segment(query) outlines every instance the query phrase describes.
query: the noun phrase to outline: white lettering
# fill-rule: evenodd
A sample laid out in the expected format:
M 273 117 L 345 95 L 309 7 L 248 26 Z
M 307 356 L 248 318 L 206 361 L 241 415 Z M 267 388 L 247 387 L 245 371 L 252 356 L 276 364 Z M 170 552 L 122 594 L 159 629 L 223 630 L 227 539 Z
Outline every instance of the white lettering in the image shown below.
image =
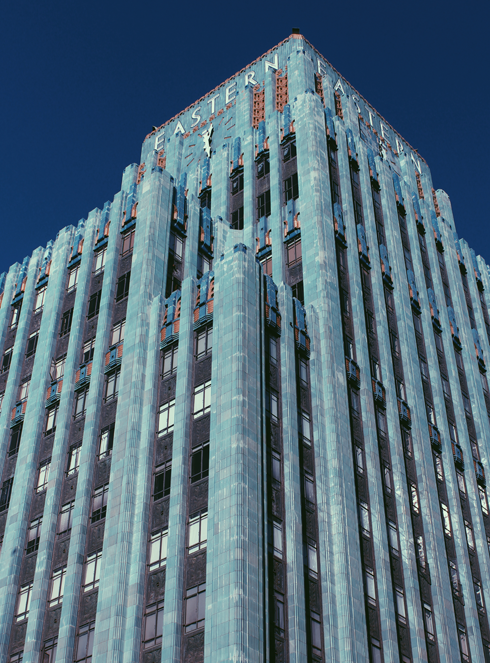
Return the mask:
M 345 93 L 340 77 L 334 87 L 334 92 L 340 90 L 343 96 Z
M 396 138 L 396 147 L 398 154 L 402 154 L 400 153 L 404 152 L 404 147 L 403 145 L 398 138 L 397 136 Z
M 199 114 L 201 107 L 197 107 L 193 112 L 191 116 L 191 118 L 195 120 L 190 126 L 191 126 L 191 128 L 195 127 L 200 121 L 201 120 L 201 116 Z
M 317 60 L 318 72 L 322 77 L 326 75 L 327 74 L 327 70 L 324 63 L 319 59 Z
M 174 131 L 174 135 L 179 132 L 182 134 L 185 134 L 185 130 L 180 120 L 179 120 Z
M 268 69 L 277 70 L 278 68 L 278 55 L 277 52 L 274 56 L 274 63 L 268 62 L 270 61 L 265 61 L 265 72 L 269 71 L 268 70 Z
M 225 103 L 227 104 L 231 102 L 235 97 L 236 91 L 236 85 L 237 85 L 236 81 L 226 88 L 225 95 Z
M 420 161 L 416 160 L 413 153 L 411 153 L 411 159 L 419 173 L 421 174 L 421 170 Z
M 358 102 L 359 102 L 359 98 L 355 95 L 353 95 L 352 98 L 359 114 L 361 114 L 361 110 L 359 105 Z
M 214 114 L 215 112 L 215 100 L 219 97 L 219 93 L 208 99 L 207 103 L 210 104 L 211 102 L 211 113 Z
M 381 122 L 380 124 L 382 137 L 389 141 L 390 138 L 389 131 L 388 127 Z
M 258 83 L 255 79 L 255 73 L 256 72 L 252 71 L 251 72 L 247 72 L 245 75 L 245 87 L 249 84 L 257 85 Z
M 374 117 L 371 111 L 368 108 L 368 113 L 370 121 L 371 126 L 374 128 Z

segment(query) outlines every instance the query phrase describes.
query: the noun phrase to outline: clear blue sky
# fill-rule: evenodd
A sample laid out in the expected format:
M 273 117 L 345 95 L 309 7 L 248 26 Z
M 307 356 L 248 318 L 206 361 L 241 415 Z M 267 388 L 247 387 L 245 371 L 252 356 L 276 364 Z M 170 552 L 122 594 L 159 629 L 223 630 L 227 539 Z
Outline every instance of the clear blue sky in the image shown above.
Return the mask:
M 5 4 L 2 11 L 0 144 L 1 220 L 0 273 L 54 237 L 60 228 L 75 223 L 119 191 L 123 168 L 139 159 L 141 143 L 154 124 L 158 126 L 289 35 L 294 25 L 428 161 L 436 188 L 444 188 L 451 198 L 459 233 L 490 263 L 490 232 L 486 202 L 489 188 L 488 67 L 490 60 L 487 31 L 490 17 L 490 3 L 481 1 L 463 3 L 415 0 L 411 3 L 377 2 L 221 2 L 206 3 L 105 0 L 27 2 L 20 0 Z

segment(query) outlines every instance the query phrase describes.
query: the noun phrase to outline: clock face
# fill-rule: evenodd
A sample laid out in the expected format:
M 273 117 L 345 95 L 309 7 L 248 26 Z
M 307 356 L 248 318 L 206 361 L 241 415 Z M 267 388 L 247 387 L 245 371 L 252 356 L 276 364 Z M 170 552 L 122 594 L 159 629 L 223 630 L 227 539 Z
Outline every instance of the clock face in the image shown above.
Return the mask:
M 211 157 L 213 150 L 213 145 L 222 140 L 229 140 L 233 139 L 232 130 L 235 126 L 235 120 L 234 115 L 227 117 L 223 113 L 218 119 L 211 122 L 201 122 L 200 126 L 195 128 L 188 136 L 184 145 L 184 165 L 186 169 L 196 160 L 201 159 L 204 155 Z

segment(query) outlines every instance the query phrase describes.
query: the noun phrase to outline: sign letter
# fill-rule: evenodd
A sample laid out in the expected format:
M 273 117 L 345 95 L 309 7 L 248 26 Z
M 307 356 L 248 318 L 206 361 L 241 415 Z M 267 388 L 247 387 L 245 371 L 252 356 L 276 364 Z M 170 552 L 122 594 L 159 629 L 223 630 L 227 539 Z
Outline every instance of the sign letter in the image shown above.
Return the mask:
M 201 120 L 201 116 L 199 114 L 201 107 L 197 107 L 193 112 L 191 116 L 192 119 L 195 120 L 190 126 L 191 126 L 191 128 L 195 127 L 200 121 Z
M 359 102 L 359 98 L 355 95 L 353 95 L 352 98 L 359 114 L 362 114 L 361 111 L 360 107 L 358 103 Z
M 317 60 L 318 72 L 321 76 L 325 76 L 327 73 L 327 71 L 324 63 L 319 59 Z
M 268 62 L 270 61 L 265 61 L 265 72 L 267 72 L 269 68 L 275 70 L 279 69 L 278 68 L 278 56 L 277 51 L 274 56 L 274 63 Z
M 420 161 L 416 160 L 412 151 L 411 155 L 411 159 L 419 173 L 421 174 L 421 170 Z
M 185 134 L 185 130 L 180 120 L 179 120 L 174 131 L 174 135 L 179 132 L 182 134 Z
M 211 102 L 211 113 L 214 114 L 215 112 L 215 100 L 219 97 L 219 93 L 208 99 L 207 103 L 210 104 Z
M 403 152 L 404 152 L 404 147 L 403 145 L 398 138 L 397 136 L 396 139 L 396 148 L 399 155 Z
M 334 92 L 340 90 L 342 95 L 345 95 L 345 93 L 340 77 L 334 87 Z
M 227 104 L 231 102 L 235 97 L 236 93 L 236 81 L 230 85 L 226 88 L 225 95 L 225 103 Z
M 249 84 L 257 85 L 258 83 L 255 79 L 255 73 L 254 71 L 250 71 L 245 74 L 245 87 Z

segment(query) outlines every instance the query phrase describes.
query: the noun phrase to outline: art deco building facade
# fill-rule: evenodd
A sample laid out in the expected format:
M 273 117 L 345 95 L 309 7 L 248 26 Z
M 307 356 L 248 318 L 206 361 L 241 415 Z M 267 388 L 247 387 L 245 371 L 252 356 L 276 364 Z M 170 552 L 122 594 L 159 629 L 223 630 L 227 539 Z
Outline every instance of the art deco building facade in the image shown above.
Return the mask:
M 483 661 L 490 661 L 490 516 L 484 476 L 490 471 L 490 401 L 485 361 L 490 359 L 490 280 L 486 263 L 457 235 L 448 194 L 434 190 L 427 163 L 299 33 L 293 35 L 145 138 L 139 165 L 128 165 L 114 199 L 0 276 L 0 538 L 0 662 L 186 663 Z

